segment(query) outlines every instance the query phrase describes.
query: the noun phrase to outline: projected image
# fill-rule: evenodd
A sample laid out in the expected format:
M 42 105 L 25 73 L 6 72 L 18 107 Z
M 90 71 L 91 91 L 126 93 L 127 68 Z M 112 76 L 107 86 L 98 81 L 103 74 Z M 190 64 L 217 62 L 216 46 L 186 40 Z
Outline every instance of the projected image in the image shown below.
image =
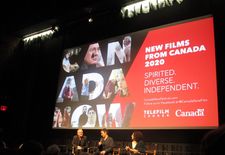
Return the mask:
M 63 115 L 62 126 L 62 127 L 66 128 L 70 128 L 71 126 L 71 107 L 70 106 L 66 106 L 64 109 Z
M 122 123 L 122 120 L 121 107 L 119 103 L 115 103 L 110 105 L 109 109 L 106 109 L 106 105 L 102 104 L 97 105 L 97 109 L 99 121 L 99 126 L 102 127 L 106 127 L 110 128 L 121 127 Z
M 125 78 L 124 79 L 124 75 L 122 69 L 116 69 L 112 70 L 112 71 L 110 75 L 109 80 L 105 86 L 103 93 L 103 98 L 107 99 L 116 94 L 122 97 L 127 96 L 128 96 L 128 89 Z
M 97 67 L 101 67 L 105 66 L 102 56 L 100 48 L 99 43 L 96 43 L 89 45 L 88 51 L 87 51 L 85 56 L 84 59 L 83 67 L 81 68 L 86 69 L 87 69 L 89 65 L 95 65 Z
M 126 36 L 123 41 L 123 50 L 125 54 L 125 58 L 126 62 L 129 62 L 131 58 L 131 36 Z
M 89 108 L 87 113 L 88 117 L 87 123 L 82 127 L 96 127 L 97 121 L 97 114 L 95 110 L 93 108 Z
M 55 106 L 53 121 L 53 126 L 54 128 L 61 127 L 62 127 L 62 119 L 63 121 L 62 114 L 60 108 L 56 107 Z
M 107 65 L 115 65 L 115 57 L 117 57 L 117 58 L 121 64 L 127 62 L 131 61 L 130 60 L 131 54 L 131 38 L 130 36 L 126 36 L 125 38 L 124 36 L 123 43 L 122 47 L 120 43 L 119 42 L 119 41 L 108 43 L 107 61 Z
M 53 128 L 62 128 L 66 129 L 77 128 L 99 129 L 105 127 L 112 129 L 193 129 L 214 128 L 218 126 L 217 84 L 216 79 L 216 70 L 213 19 L 212 17 L 201 17 L 203 18 L 193 19 L 156 28 L 147 29 L 83 45 L 76 47 L 65 49 L 62 60 L 65 67 L 61 67 L 57 95 L 56 106 L 53 121 Z M 75 68 L 66 69 L 66 64 L 74 64 L 77 63 Z
M 125 107 L 125 110 L 123 119 L 122 123 L 122 127 L 126 128 L 129 127 L 130 123 L 133 113 L 135 107 L 135 103 L 133 102 L 129 103 L 127 103 Z
M 68 76 L 70 77 L 66 77 L 64 84 L 57 99 L 57 102 L 63 102 L 78 101 L 78 95 L 76 87 L 75 80 L 73 76 Z
M 115 63 L 115 54 L 116 54 L 121 64 L 122 63 L 126 62 L 126 57 L 124 51 L 123 51 L 121 46 L 119 42 L 115 42 L 113 43 L 109 43 L 108 45 L 109 53 L 108 51 L 107 61 L 107 65 L 114 65 Z
M 95 127 L 97 119 L 96 112 L 90 105 L 82 105 L 78 107 L 74 110 L 74 111 L 72 115 L 71 121 L 72 127 Z
M 91 73 L 87 74 L 83 74 L 83 78 L 82 82 L 83 81 L 81 93 L 81 96 L 85 97 L 89 100 L 92 100 L 98 97 L 99 95 L 100 97 L 101 91 L 103 90 L 104 84 L 103 85 L 104 81 L 103 77 L 100 74 L 96 73 Z
M 71 49 L 65 50 L 65 54 L 63 59 L 62 64 L 64 71 L 68 73 L 77 71 L 79 68 L 79 66 L 77 62 L 72 63 L 71 61 L 71 57 L 76 56 L 78 55 L 81 49 L 79 48 L 73 48 L 75 49 Z
M 125 97 L 128 96 L 128 89 L 125 78 L 124 78 L 123 74 L 119 74 L 122 76 L 118 77 L 117 81 L 118 85 L 118 86 L 116 90 L 116 94 L 121 97 Z

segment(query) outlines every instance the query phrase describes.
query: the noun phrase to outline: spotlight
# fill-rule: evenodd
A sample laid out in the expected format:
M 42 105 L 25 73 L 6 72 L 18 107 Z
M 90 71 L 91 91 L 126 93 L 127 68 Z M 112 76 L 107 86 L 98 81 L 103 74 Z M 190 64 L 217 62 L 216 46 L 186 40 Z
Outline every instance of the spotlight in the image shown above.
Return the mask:
M 88 21 L 90 23 L 94 22 L 93 21 L 92 14 L 92 10 L 94 10 L 90 7 L 86 8 L 85 9 L 85 10 L 88 14 L 88 18 L 89 16 Z
M 59 27 L 58 26 L 54 26 L 53 29 L 56 33 L 59 29 Z
M 91 16 L 88 20 L 89 23 L 92 23 L 93 22 L 93 18 Z

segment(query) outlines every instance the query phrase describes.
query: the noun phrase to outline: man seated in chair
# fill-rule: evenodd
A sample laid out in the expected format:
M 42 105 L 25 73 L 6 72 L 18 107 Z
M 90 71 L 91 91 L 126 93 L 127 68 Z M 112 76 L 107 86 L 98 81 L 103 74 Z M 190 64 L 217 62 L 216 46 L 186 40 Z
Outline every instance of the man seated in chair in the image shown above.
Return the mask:
M 80 127 L 77 131 L 77 134 L 73 137 L 72 144 L 72 154 L 76 154 L 77 155 L 82 154 L 80 155 L 84 154 L 88 154 L 86 153 L 87 151 L 88 143 L 87 138 L 88 137 L 84 136 L 83 131 Z
M 101 131 L 101 138 L 99 142 L 98 143 L 98 151 L 93 154 L 98 155 L 111 155 L 113 151 L 114 143 L 114 142 L 113 138 L 108 135 L 108 130 L 105 128 L 104 127 Z

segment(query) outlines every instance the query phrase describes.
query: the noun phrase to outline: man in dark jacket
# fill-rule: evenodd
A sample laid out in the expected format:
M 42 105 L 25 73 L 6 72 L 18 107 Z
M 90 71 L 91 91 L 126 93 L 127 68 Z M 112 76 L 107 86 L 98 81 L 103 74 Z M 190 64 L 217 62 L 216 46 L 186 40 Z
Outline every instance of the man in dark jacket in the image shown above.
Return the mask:
M 81 154 L 85 154 L 86 150 L 87 152 L 88 143 L 87 138 L 88 137 L 84 136 L 83 131 L 80 127 L 77 131 L 77 135 L 74 136 L 72 141 L 72 145 L 73 149 L 72 147 L 73 151 L 72 149 L 73 153 L 75 153 L 76 155 Z

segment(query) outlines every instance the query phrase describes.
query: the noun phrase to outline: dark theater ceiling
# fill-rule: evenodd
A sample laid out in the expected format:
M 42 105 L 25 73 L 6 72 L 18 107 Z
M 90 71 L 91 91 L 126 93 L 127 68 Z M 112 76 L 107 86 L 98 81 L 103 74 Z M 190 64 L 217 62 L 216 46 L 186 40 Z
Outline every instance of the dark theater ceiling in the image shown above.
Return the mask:
M 8 56 L 10 51 L 18 44 L 18 42 L 23 36 L 48 27 L 59 24 L 64 25 L 71 23 L 75 23 L 83 21 L 87 22 L 87 19 L 90 14 L 95 15 L 102 15 L 115 12 L 119 12 L 122 4 L 126 4 L 128 0 L 81 0 L 71 1 L 33 0 L 25 0 L 15 1 L 9 0 L 0 5 L 0 44 L 0 65 L 3 59 Z
M 105 13 L 110 11 L 115 10 L 120 8 L 122 4 L 126 3 L 126 0 L 113 0 L 109 1 L 103 0 L 77 0 L 72 2 L 58 1 L 39 1 L 35 0 L 35 1 L 29 0 L 31 1 L 27 1 L 21 0 L 23 1 L 7 1 L 3 4 L 0 5 L 0 19 L 1 17 L 0 32 L 1 36 L 7 36 L 11 33 L 16 33 L 20 35 L 27 32 L 24 31 L 30 31 L 29 29 L 30 27 L 41 26 L 39 25 L 45 26 L 45 24 L 49 24 L 60 22 L 66 22 L 80 20 L 86 17 L 91 13 L 94 14 L 98 14 Z
M 10 43 L 15 40 L 25 35 L 44 28 L 51 26 L 55 24 L 67 25 L 71 23 L 77 23 L 83 21 L 87 22 L 87 19 L 90 14 L 95 15 L 107 16 L 109 14 L 119 14 L 121 6 L 130 2 L 132 0 L 84 0 L 66 1 L 38 0 L 22 0 L 16 1 L 8 0 L 0 5 L 0 20 L 1 18 L 0 27 L 0 47 L 1 51 L 8 50 L 8 48 L 14 46 Z M 218 6 L 221 11 L 224 7 L 224 0 L 209 0 L 214 8 L 214 12 L 218 11 L 216 7 Z M 193 14 L 198 11 L 198 7 L 191 10 L 190 13 Z M 201 7 L 202 3 L 198 5 Z M 133 1 L 139 1 L 135 0 Z

